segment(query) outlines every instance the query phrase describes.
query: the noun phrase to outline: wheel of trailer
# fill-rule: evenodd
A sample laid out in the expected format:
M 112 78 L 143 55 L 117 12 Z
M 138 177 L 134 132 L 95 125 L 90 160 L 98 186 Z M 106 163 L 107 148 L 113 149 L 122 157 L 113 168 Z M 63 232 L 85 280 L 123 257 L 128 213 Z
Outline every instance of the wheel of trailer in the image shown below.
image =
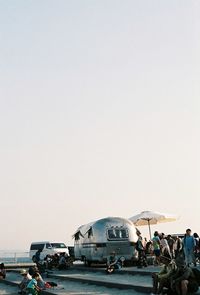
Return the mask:
M 84 264 L 86 267 L 87 265 L 87 261 L 86 257 L 83 258 Z
M 73 266 L 73 262 L 74 262 L 72 257 L 69 257 L 69 265 L 72 266 Z
M 85 256 L 84 259 L 84 265 L 90 267 L 91 263 L 91 261 L 87 260 Z
M 90 267 L 92 262 L 88 260 L 87 263 L 88 267 Z

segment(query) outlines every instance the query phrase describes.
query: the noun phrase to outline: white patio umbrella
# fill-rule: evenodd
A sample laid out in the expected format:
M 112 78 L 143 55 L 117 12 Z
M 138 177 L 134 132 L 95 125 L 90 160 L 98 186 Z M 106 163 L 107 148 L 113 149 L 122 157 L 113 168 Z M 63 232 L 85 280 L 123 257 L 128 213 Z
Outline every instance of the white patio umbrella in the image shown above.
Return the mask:
M 151 240 L 151 230 L 150 225 L 156 224 L 159 223 L 169 222 L 176 221 L 177 219 L 177 217 L 169 214 L 162 213 L 150 211 L 144 211 L 128 219 L 131 220 L 135 226 L 141 226 L 148 225 L 150 238 Z

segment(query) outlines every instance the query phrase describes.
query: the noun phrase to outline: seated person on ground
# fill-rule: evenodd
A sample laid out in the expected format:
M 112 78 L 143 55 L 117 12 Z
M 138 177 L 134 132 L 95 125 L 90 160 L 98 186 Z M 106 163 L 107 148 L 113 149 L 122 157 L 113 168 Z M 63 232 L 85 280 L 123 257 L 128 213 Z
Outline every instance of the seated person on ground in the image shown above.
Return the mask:
M 19 285 L 19 287 L 20 291 L 17 293 L 22 294 L 26 294 L 26 289 L 28 284 L 31 280 L 32 278 L 31 276 L 26 269 L 22 269 L 20 272 L 20 273 L 22 276 L 22 280 Z
M 165 255 L 161 255 L 160 257 L 160 261 L 163 265 L 159 273 L 154 273 L 152 274 L 153 282 L 153 293 L 156 294 L 162 294 L 164 288 L 170 289 L 170 279 L 171 277 L 174 273 L 176 269 L 176 265 L 169 255 L 163 256 Z
M 38 281 L 40 277 L 39 272 L 38 274 L 37 272 L 32 275 L 32 280 L 28 283 L 27 288 L 27 294 L 30 295 L 38 295 L 38 293 L 40 290 L 40 289 L 37 284 Z
M 124 260 L 123 257 L 119 258 L 116 255 L 115 251 L 113 251 L 112 253 L 111 251 L 109 258 L 107 260 L 107 271 L 108 273 L 112 272 L 113 269 L 121 269 L 123 265 Z
M 5 279 L 6 277 L 6 270 L 3 262 L 2 264 L 1 262 L 0 267 L 0 279 Z
M 191 268 L 186 265 L 183 259 L 176 259 L 177 270 L 176 271 L 174 275 L 172 276 L 171 281 L 171 287 L 172 289 L 176 294 L 185 295 L 189 293 L 194 293 L 198 291 L 198 283 L 194 274 L 194 273 Z
M 63 270 L 67 268 L 67 265 L 65 256 L 65 252 L 64 252 L 60 254 L 60 256 L 58 264 L 58 268 L 59 270 Z

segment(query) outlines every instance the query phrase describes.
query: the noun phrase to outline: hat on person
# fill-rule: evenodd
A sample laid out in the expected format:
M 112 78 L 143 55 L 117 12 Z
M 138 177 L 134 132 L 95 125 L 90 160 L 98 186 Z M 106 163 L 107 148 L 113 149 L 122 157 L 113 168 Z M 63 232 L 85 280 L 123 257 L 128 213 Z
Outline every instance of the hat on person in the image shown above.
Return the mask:
M 21 275 L 23 275 L 27 274 L 27 270 L 26 269 L 22 269 L 20 272 Z
M 171 255 L 164 254 L 160 256 L 160 259 L 166 261 L 170 262 L 172 260 L 170 256 Z
M 175 264 L 176 262 L 177 267 L 182 267 L 186 266 L 186 264 L 184 258 L 180 256 L 181 257 L 177 257 L 175 260 Z

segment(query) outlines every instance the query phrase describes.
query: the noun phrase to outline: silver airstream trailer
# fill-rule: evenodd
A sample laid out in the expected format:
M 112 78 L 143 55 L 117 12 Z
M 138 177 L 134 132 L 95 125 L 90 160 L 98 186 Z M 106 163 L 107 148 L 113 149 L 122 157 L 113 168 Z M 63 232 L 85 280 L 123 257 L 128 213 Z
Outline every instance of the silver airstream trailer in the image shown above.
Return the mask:
M 119 217 L 107 217 L 85 225 L 80 226 L 77 230 L 74 235 L 74 250 L 75 260 L 79 260 L 84 261 L 86 265 L 90 265 L 92 262 L 97 263 L 105 263 L 107 259 L 111 252 L 115 251 L 117 256 L 123 256 L 126 261 L 132 262 L 136 259 L 137 255 L 137 251 L 135 249 L 135 243 L 137 242 L 138 238 L 135 227 L 131 221 L 127 219 Z

